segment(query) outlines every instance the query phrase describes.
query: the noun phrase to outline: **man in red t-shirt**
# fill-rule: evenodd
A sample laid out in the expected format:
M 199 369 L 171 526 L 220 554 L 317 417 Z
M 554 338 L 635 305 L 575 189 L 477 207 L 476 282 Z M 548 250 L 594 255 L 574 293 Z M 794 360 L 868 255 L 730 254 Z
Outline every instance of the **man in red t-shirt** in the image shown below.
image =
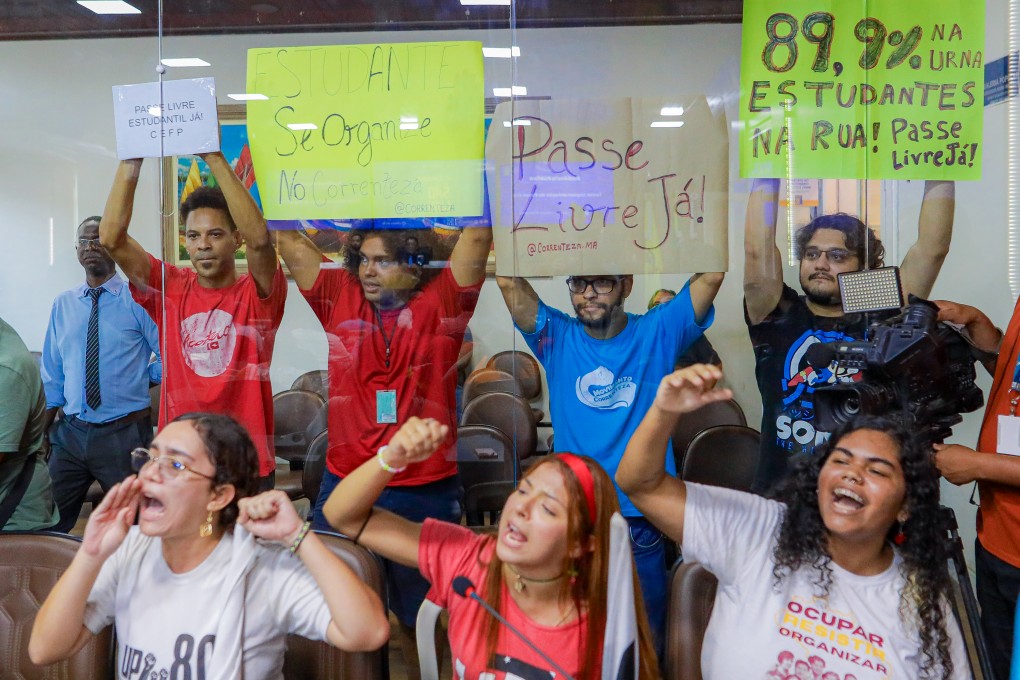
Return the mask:
M 127 276 L 134 296 L 159 326 L 163 372 L 159 426 L 186 412 L 208 412 L 229 414 L 245 426 L 258 450 L 260 487 L 271 489 L 275 480 L 272 391 L 268 373 L 275 339 L 283 314 L 287 285 L 262 213 L 220 152 L 203 155 L 219 186 L 195 189 L 181 205 L 181 218 L 185 228 L 185 247 L 195 269 L 171 266 L 151 256 L 127 232 L 142 160 L 138 159 L 121 161 L 100 225 L 100 241 Z M 235 253 L 243 243 L 250 273 L 238 276 L 235 263 Z
M 959 445 L 936 445 L 936 465 L 944 477 L 953 484 L 960 485 L 978 481 L 980 505 L 977 517 L 977 540 L 975 548 L 976 590 L 981 610 L 981 624 L 996 678 L 1003 680 L 1009 677 L 1013 642 L 1014 615 L 1020 588 L 1020 458 L 1018 448 L 1018 422 L 1015 403 L 1020 385 L 1020 303 L 1016 308 L 1004 336 L 978 308 L 939 300 L 939 319 L 964 325 L 975 346 L 995 356 L 983 362 L 993 377 L 976 450 Z
M 436 271 L 406 251 L 407 230 L 377 229 L 351 232 L 362 241 L 359 249 L 350 249 L 344 268 L 323 257 L 311 240 L 301 231 L 277 231 L 279 251 L 298 286 L 325 329 L 329 346 L 329 390 L 327 467 L 312 517 L 316 528 L 329 528 L 321 508 L 340 479 L 377 454 L 409 417 L 434 418 L 456 432 L 456 363 L 464 334 L 478 298 L 491 245 L 490 227 L 464 228 L 450 257 L 449 266 Z M 418 523 L 431 517 L 459 523 L 461 490 L 457 475 L 455 438 L 451 437 L 446 450 L 397 474 L 377 504 Z M 410 667 L 417 667 L 413 630 L 418 609 L 429 587 L 417 570 L 386 563 L 391 607 L 401 624 L 401 645 Z

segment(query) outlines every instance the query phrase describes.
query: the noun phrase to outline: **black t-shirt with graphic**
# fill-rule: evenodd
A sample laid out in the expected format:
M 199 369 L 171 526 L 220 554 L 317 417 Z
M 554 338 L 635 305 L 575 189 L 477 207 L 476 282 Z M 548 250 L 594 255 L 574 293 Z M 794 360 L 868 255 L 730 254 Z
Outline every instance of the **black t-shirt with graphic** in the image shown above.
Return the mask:
M 807 351 L 813 344 L 864 339 L 868 319 L 862 314 L 851 314 L 838 317 L 815 316 L 809 309 L 804 299 L 788 286 L 784 285 L 780 301 L 774 310 L 760 323 L 752 325 L 748 319 L 745 304 L 745 316 L 756 360 L 756 378 L 763 405 L 760 458 L 754 488 L 759 493 L 767 492 L 786 476 L 795 459 L 812 454 L 816 446 L 828 439 L 829 433 L 818 431 L 814 425 L 813 394 L 816 388 L 841 382 L 856 382 L 863 378 L 857 369 L 842 370 L 837 375 L 834 365 L 818 372 L 808 364 L 805 357 Z

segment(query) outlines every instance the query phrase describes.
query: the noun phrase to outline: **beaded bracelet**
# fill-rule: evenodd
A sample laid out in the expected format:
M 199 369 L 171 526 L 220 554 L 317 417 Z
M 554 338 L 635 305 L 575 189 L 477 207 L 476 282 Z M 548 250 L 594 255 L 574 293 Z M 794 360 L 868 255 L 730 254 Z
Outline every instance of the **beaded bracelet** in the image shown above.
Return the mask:
M 406 466 L 397 468 L 391 466 L 383 459 L 383 452 L 387 450 L 389 446 L 382 446 L 377 453 L 377 459 L 381 468 L 385 471 L 396 474 L 407 470 Z
M 289 551 L 291 555 L 295 555 L 300 546 L 310 529 L 312 522 L 310 521 L 305 521 L 298 533 L 292 545 L 290 546 Z

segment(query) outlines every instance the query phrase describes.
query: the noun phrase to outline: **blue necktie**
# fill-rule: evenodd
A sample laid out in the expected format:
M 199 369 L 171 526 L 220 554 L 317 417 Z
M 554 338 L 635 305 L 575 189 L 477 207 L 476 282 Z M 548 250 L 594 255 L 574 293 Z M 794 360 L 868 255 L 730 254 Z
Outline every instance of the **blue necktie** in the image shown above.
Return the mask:
M 88 323 L 85 368 L 85 385 L 86 403 L 93 411 L 101 405 L 101 398 L 99 378 L 99 298 L 103 291 L 103 288 L 94 288 L 87 291 L 92 300 L 91 312 Z

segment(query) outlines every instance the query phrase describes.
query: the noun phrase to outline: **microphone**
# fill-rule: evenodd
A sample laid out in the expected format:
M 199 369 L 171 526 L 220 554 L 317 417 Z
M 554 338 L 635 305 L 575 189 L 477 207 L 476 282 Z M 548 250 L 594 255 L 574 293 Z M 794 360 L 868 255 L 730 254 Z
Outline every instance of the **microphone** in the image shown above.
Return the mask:
M 452 584 L 455 593 L 459 596 L 474 600 L 499 622 L 511 631 L 522 641 L 567 680 L 574 680 L 574 678 L 555 662 L 476 593 L 475 587 L 471 580 L 465 576 L 461 575 L 455 577 Z

